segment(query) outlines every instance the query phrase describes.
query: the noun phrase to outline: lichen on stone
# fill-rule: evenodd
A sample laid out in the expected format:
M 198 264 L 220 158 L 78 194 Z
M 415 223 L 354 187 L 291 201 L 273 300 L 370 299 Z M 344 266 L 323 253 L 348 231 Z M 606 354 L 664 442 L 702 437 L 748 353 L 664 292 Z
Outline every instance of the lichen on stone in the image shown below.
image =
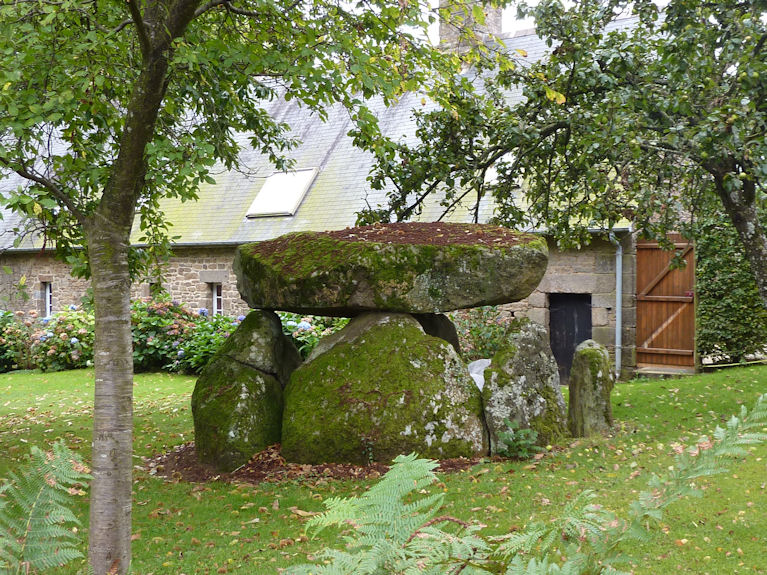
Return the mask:
M 566 435 L 565 403 L 560 388 L 558 369 L 548 343 L 548 335 L 544 327 L 525 320 L 517 322 L 508 342 L 500 348 L 485 371 L 485 382 L 482 392 L 487 423 L 490 432 L 491 452 L 495 453 L 499 433 L 505 431 L 507 419 L 522 428 L 534 429 L 538 434 L 539 443 L 554 443 Z
M 358 319 L 367 328 L 348 338 L 341 338 L 335 345 L 294 372 L 286 389 L 282 439 L 283 456 L 290 461 L 310 463 L 329 462 L 366 463 L 369 458 L 388 463 L 397 455 L 414 451 L 425 457 L 441 458 L 473 455 L 488 452 L 479 393 L 452 347 L 442 340 L 426 335 L 414 319 L 406 315 L 369 314 Z
M 576 437 L 583 437 L 602 434 L 609 431 L 613 423 L 611 400 L 611 394 L 614 384 L 609 354 L 605 347 L 592 340 L 586 340 L 577 346 L 574 354 L 570 378 L 570 399 L 568 409 L 568 426 L 571 434 Z
M 192 413 L 194 422 L 196 451 L 201 461 L 212 464 L 223 471 L 228 471 L 246 462 L 252 454 L 280 441 L 283 404 L 283 388 L 293 371 L 302 361 L 291 340 L 282 333 L 279 320 L 273 312 L 256 310 L 251 312 L 221 347 L 197 380 L 192 397 Z

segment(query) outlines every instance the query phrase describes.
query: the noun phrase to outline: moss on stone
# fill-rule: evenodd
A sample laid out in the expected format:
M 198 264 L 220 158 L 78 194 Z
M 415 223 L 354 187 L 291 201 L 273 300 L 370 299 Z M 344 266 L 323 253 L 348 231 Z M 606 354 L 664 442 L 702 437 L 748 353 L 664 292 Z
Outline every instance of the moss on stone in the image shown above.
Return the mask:
M 534 430 L 538 433 L 538 445 L 556 444 L 561 442 L 567 435 L 566 427 L 564 426 L 563 411 L 558 408 L 544 410 L 539 416 L 530 419 L 530 428 Z M 541 395 L 548 406 L 558 406 L 563 400 L 563 394 L 554 392 L 550 387 L 544 386 L 540 391 Z
M 248 461 L 251 455 L 280 440 L 283 403 L 282 386 L 275 377 L 234 361 L 224 356 L 218 356 L 205 369 L 198 380 L 192 396 L 192 410 L 194 422 L 196 451 L 201 461 L 211 464 L 223 471 L 229 471 Z
M 371 460 L 389 462 L 397 455 L 414 451 L 425 457 L 441 458 L 473 455 L 486 451 L 487 444 L 482 417 L 481 399 L 464 366 L 450 345 L 442 340 L 425 335 L 414 319 L 404 316 L 382 316 L 382 319 L 350 342 L 343 341 L 295 371 L 285 392 L 285 408 L 282 437 L 282 451 L 287 460 L 307 463 L 334 462 L 366 463 Z
M 540 238 L 525 235 L 516 245 L 456 244 L 443 245 L 388 243 L 342 240 L 325 233 L 301 232 L 286 235 L 271 241 L 240 246 L 236 254 L 234 268 L 240 292 L 250 305 L 257 308 L 290 310 L 305 313 L 348 315 L 368 310 L 381 310 L 420 313 L 431 313 L 472 306 L 506 303 L 526 297 L 539 281 L 545 270 L 548 249 Z
M 565 405 L 559 386 L 558 368 L 548 344 L 548 335 L 545 328 L 527 320 L 518 320 L 505 345 L 495 354 L 490 365 L 485 371 L 485 383 L 482 393 L 491 442 L 491 451 L 495 452 L 499 433 L 505 430 L 505 419 L 511 420 L 523 428 L 535 429 L 540 444 L 556 443 L 566 435 Z
M 568 428 L 574 437 L 586 437 L 608 432 L 612 424 L 611 392 L 614 384 L 609 355 L 605 347 L 592 340 L 587 340 L 577 346 L 572 362 L 568 414 Z

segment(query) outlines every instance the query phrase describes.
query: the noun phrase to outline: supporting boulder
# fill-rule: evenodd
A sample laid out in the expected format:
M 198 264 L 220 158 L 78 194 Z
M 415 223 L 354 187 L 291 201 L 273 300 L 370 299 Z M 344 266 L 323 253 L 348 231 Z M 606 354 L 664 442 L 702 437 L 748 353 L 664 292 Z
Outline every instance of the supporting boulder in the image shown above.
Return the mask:
M 539 237 L 489 225 L 441 223 L 391 223 L 327 232 L 304 232 L 285 235 L 272 240 L 240 246 L 235 257 L 234 268 L 241 296 L 254 308 L 273 309 L 330 316 L 352 316 L 367 311 L 378 311 L 429 314 L 484 305 L 510 303 L 527 297 L 537 285 L 545 272 L 547 261 L 547 244 Z
M 363 464 L 373 461 L 389 462 L 397 455 L 414 451 L 425 457 L 444 458 L 487 454 L 488 442 L 479 392 L 452 346 L 443 340 L 426 335 L 415 319 L 403 314 L 370 313 L 359 316 L 334 336 L 322 353 L 312 357 L 293 373 L 286 389 L 282 437 L 282 454 L 289 461 L 304 463 L 344 462 Z
M 609 431 L 613 423 L 610 395 L 614 385 L 609 354 L 607 348 L 592 340 L 586 340 L 576 347 L 570 374 L 568 424 L 570 432 L 574 437 L 586 437 L 605 433 Z
M 213 465 L 222 471 L 229 471 L 245 463 L 252 454 L 280 441 L 283 404 L 283 388 L 292 372 L 302 361 L 291 340 L 283 335 L 279 319 L 273 311 L 252 311 L 226 341 L 200 375 L 192 396 L 192 412 L 194 421 L 196 450 L 200 460 Z
M 566 435 L 566 415 L 564 399 L 561 392 L 558 368 L 548 342 L 548 334 L 543 326 L 526 320 L 519 320 L 507 343 L 493 357 L 490 366 L 484 371 L 484 384 L 482 392 L 487 423 L 490 435 L 491 453 L 497 453 L 499 433 L 506 431 L 505 419 L 517 424 L 521 429 L 529 428 L 537 431 L 539 443 L 550 443 Z

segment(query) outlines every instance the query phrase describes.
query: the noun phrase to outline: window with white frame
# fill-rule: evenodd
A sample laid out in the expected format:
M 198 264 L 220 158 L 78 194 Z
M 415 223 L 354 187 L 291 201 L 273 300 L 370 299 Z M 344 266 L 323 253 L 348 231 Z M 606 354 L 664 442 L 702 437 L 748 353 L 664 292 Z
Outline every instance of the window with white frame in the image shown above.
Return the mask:
M 223 292 L 221 283 L 211 283 L 211 297 L 212 301 L 211 310 L 211 315 L 223 315 Z
M 53 313 L 53 297 L 52 282 L 41 282 L 41 297 L 42 303 L 41 310 L 44 317 L 49 318 Z

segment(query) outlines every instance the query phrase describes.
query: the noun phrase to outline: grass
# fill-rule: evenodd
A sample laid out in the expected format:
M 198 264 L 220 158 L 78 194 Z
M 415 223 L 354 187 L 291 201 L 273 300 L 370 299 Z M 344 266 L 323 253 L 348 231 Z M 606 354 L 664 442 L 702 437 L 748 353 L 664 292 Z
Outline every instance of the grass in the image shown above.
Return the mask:
M 140 469 L 142 456 L 162 451 L 193 438 L 189 399 L 195 379 L 167 374 L 137 374 L 135 388 L 134 558 L 133 571 L 135 575 L 232 573 L 267 574 L 312 557 L 325 545 L 335 543 L 335 532 L 314 541 L 303 537 L 305 518 L 293 511 L 321 511 L 324 498 L 360 493 L 370 482 L 319 481 L 262 485 L 194 484 L 161 481 Z M 464 472 L 446 475 L 434 489 L 446 489 L 445 513 L 483 523 L 487 534 L 499 534 L 526 525 L 530 520 L 552 518 L 566 501 L 583 489 L 595 489 L 600 504 L 619 512 L 624 511 L 652 473 L 662 473 L 671 463 L 674 443 L 693 443 L 744 405 L 751 406 L 759 394 L 767 392 L 767 367 L 762 365 L 673 380 L 637 381 L 619 385 L 613 393 L 616 432 L 612 438 L 574 441 L 538 461 L 485 462 Z M 633 559 L 632 569 L 636 574 L 679 573 L 767 573 L 767 446 L 760 445 L 745 460 L 733 462 L 728 473 L 703 480 L 704 498 L 684 500 L 672 505 L 649 541 L 626 551 Z M 92 393 L 92 371 L 84 370 L 51 374 L 20 372 L 0 376 L 0 478 L 22 461 L 33 444 L 43 447 L 60 437 L 89 458 Z M 77 513 L 87 524 L 87 498 L 77 499 Z M 74 573 L 79 565 L 58 572 Z

